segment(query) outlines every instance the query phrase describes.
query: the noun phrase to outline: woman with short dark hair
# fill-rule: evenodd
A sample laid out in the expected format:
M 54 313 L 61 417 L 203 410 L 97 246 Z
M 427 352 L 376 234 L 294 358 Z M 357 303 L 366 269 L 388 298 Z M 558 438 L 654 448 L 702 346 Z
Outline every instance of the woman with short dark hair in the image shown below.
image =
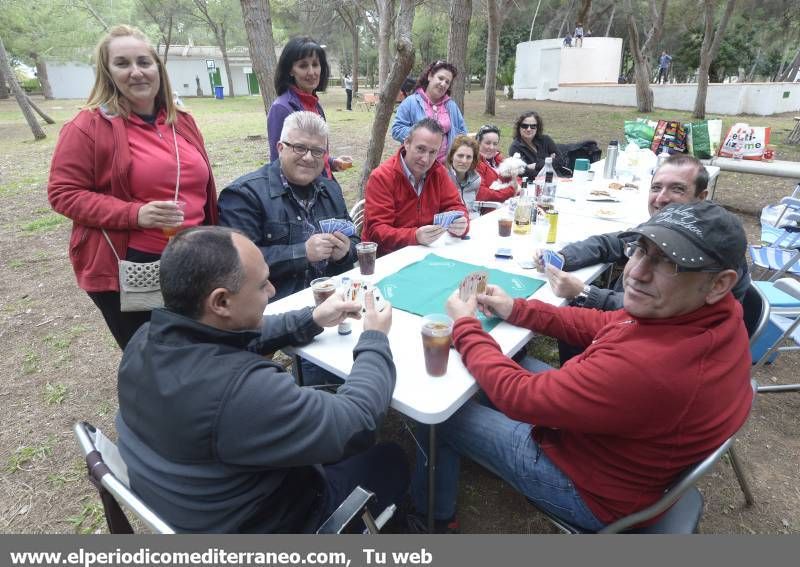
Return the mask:
M 536 111 L 528 111 L 518 117 L 514 125 L 514 139 L 509 148 L 509 156 L 519 152 L 521 158 L 527 163 L 527 177 L 535 177 L 544 165 L 547 157 L 555 157 L 559 154 L 555 142 L 548 136 L 544 134 L 544 125 L 541 117 Z
M 296 37 L 288 41 L 280 56 L 274 79 L 275 88 L 278 96 L 270 107 L 267 118 L 267 128 L 270 151 L 270 162 L 278 159 L 277 144 L 280 140 L 284 119 L 293 112 L 306 110 L 318 114 L 325 120 L 325 115 L 316 93 L 326 90 L 330 74 L 330 69 L 324 49 L 316 41 L 309 37 Z M 327 153 L 325 157 L 326 165 L 322 175 L 332 179 L 332 172 L 347 169 L 352 166 L 352 159 L 349 155 L 332 159 Z
M 445 61 L 439 60 L 428 66 L 421 74 L 414 89 L 414 93 L 405 98 L 399 106 L 391 129 L 393 139 L 402 143 L 408 135 L 411 128 L 415 123 L 424 118 L 434 119 L 446 133 L 436 159 L 443 164 L 449 149 L 457 135 L 466 133 L 466 127 L 462 113 L 457 104 L 450 97 L 451 85 L 458 72 L 453 65 Z

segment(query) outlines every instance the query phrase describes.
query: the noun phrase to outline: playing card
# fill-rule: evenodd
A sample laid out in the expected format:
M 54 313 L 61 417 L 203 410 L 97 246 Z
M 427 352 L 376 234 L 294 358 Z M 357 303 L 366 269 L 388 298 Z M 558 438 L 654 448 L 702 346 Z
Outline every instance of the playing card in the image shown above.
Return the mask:
M 459 286 L 459 298 L 463 301 L 467 301 L 470 297 L 478 294 L 479 293 L 485 293 L 486 287 L 488 280 L 488 272 L 484 271 L 477 271 L 469 274 L 463 279 Z
M 360 310 L 362 315 L 366 313 L 366 309 L 365 298 L 367 293 L 372 292 L 376 311 L 383 311 L 385 304 L 379 289 L 367 281 L 357 279 L 349 281 L 343 288 L 343 293 L 345 301 L 353 301 L 358 302 L 361 306 Z
M 544 250 L 543 254 L 543 258 L 545 265 L 551 265 L 560 270 L 563 269 L 564 261 L 562 257 L 557 253 L 551 250 Z
M 451 223 L 457 218 L 463 216 L 463 212 L 459 211 L 447 211 L 442 213 L 438 213 L 434 215 L 433 222 L 436 225 L 442 226 L 444 228 L 448 228 Z

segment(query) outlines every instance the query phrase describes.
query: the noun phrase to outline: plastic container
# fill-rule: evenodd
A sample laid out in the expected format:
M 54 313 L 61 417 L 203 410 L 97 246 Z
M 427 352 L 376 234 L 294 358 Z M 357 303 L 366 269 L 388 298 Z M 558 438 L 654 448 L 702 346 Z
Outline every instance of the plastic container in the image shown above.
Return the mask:
M 215 99 L 222 100 L 224 99 L 224 87 L 222 86 L 214 86 L 214 95 Z
M 613 179 L 616 174 L 616 164 L 619 151 L 619 144 L 617 140 L 612 140 L 609 144 L 607 151 L 603 177 L 606 179 Z

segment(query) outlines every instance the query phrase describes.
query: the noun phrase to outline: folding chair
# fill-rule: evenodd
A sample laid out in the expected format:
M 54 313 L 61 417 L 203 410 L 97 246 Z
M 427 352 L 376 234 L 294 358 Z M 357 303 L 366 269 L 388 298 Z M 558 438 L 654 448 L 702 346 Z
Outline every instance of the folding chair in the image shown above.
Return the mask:
M 364 214 L 365 203 L 365 199 L 362 199 L 356 202 L 349 212 L 349 215 L 353 222 L 356 228 L 356 234 L 360 235 L 362 231 L 365 217 Z
M 760 280 L 764 278 L 770 271 L 774 272 L 768 281 L 773 282 L 782 277 L 787 273 L 800 274 L 800 212 L 800 182 L 791 195 L 782 199 L 780 205 L 771 207 L 765 207 L 761 217 L 762 231 L 761 239 L 769 245 L 750 246 L 750 254 L 754 267 L 760 268 Z M 777 214 L 777 218 L 771 218 Z
M 782 294 L 788 298 L 782 305 L 771 305 L 770 322 L 781 332 L 776 341 L 755 363 L 756 368 L 761 366 L 770 360 L 773 355 L 780 352 L 800 350 L 800 282 L 792 278 L 783 278 L 773 283 L 773 292 Z M 796 392 L 800 391 L 800 384 L 793 384 L 789 385 L 771 385 L 758 387 L 758 393 L 769 393 Z M 788 346 L 781 346 L 788 338 L 795 344 Z
M 124 511 L 122 506 L 144 522 L 149 529 L 158 534 L 172 534 L 177 533 L 130 489 L 127 468 L 115 444 L 98 429 L 86 422 L 77 422 L 73 428 L 86 462 L 89 479 L 99 492 L 103 505 L 108 527 L 110 533 L 135 533 Z M 377 518 L 373 517 L 367 505 L 376 496 L 358 485 L 344 501 L 319 528 L 317 534 L 342 533 L 359 515 L 366 526 L 364 533 L 377 534 L 393 515 L 396 509 L 394 504 L 385 509 Z
M 701 494 L 695 485 L 704 476 L 708 473 L 725 453 L 730 450 L 734 441 L 735 434 L 727 439 L 707 457 L 687 469 L 678 479 L 674 485 L 666 490 L 661 498 L 649 507 L 615 521 L 596 532 L 600 534 L 620 533 L 633 534 L 689 534 L 696 533 L 702 515 L 704 502 Z M 546 511 L 540 510 L 553 524 L 567 534 L 580 534 L 595 533 L 573 525 Z M 662 515 L 655 523 L 644 527 L 635 526 Z M 751 385 L 755 391 L 756 383 L 751 380 Z

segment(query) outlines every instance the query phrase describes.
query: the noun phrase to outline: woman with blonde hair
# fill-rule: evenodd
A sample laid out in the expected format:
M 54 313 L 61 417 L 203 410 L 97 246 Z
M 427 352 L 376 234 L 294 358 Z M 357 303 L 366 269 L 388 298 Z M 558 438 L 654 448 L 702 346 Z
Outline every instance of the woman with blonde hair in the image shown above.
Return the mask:
M 123 349 L 136 330 L 151 317 L 149 311 L 123 311 L 120 302 L 118 260 L 147 263 L 158 260 L 171 235 L 181 228 L 217 222 L 216 189 L 202 137 L 191 115 L 175 105 L 166 69 L 146 36 L 134 27 L 119 25 L 111 28 L 95 49 L 96 78 L 85 108 L 62 127 L 52 160 L 47 195 L 54 210 L 73 220 L 69 251 L 78 284 L 98 307 L 119 346 Z

